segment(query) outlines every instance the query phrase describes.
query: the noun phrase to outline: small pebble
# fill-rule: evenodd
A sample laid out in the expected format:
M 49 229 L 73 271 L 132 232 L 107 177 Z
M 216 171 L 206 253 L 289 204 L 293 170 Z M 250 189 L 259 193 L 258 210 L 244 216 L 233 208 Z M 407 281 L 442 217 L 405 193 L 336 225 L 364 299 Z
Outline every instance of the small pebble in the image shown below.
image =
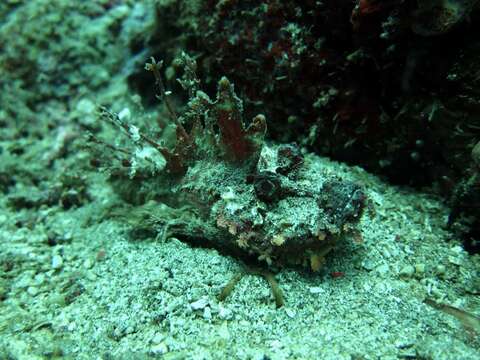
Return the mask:
M 415 265 L 415 273 L 419 275 L 424 274 L 425 272 L 426 267 L 425 264 L 421 263 Z
M 155 345 L 157 345 L 161 343 L 165 338 L 165 336 L 161 333 L 156 333 L 151 340 L 151 343 Z
M 97 279 L 97 275 L 91 271 L 88 271 L 85 276 L 89 281 L 95 281 Z
M 222 306 L 222 307 L 219 308 L 218 315 L 221 319 L 226 320 L 231 319 L 233 315 L 231 310 L 228 309 Z
M 310 287 L 309 290 L 311 294 L 318 294 L 323 292 L 323 289 L 319 287 Z
M 381 275 L 385 275 L 389 272 L 390 268 L 389 268 L 388 264 L 382 264 L 376 268 L 376 272 L 380 274 Z
M 32 296 L 36 296 L 39 292 L 38 288 L 33 286 L 31 286 L 27 288 L 27 293 Z
M 368 259 L 367 259 L 362 262 L 362 266 L 365 270 L 370 271 L 374 269 L 375 267 L 375 266 L 374 262 Z
M 407 265 L 401 269 L 399 273 L 400 276 L 407 277 L 411 277 L 415 272 L 415 268 L 411 265 Z
M 81 100 L 76 104 L 76 110 L 81 113 L 84 114 L 92 114 L 95 112 L 96 108 L 95 103 L 89 99 L 85 98 Z
M 131 117 L 131 112 L 129 108 L 123 108 L 118 114 L 119 119 L 121 120 L 128 121 Z
M 45 275 L 44 273 L 41 273 L 37 274 L 34 278 L 34 284 L 38 286 L 44 283 L 45 279 Z
M 194 310 L 200 310 L 205 308 L 208 304 L 208 299 L 204 298 L 202 298 L 190 304 L 191 309 Z
M 53 305 L 57 305 L 64 306 L 65 304 L 65 298 L 63 295 L 56 293 L 54 293 L 48 297 L 47 302 L 49 304 Z
M 58 269 L 62 268 L 63 264 L 63 258 L 59 255 L 54 255 L 52 258 L 51 267 L 54 269 Z
M 83 262 L 83 267 L 87 269 L 91 269 L 93 267 L 94 263 L 92 259 L 89 258 L 87 259 Z
M 382 253 L 383 257 L 387 259 L 391 257 L 391 253 L 388 251 L 390 250 L 384 249 L 383 248 Z
M 295 313 L 292 309 L 288 308 L 286 308 L 285 311 L 288 317 L 293 318 L 295 317 Z
M 151 352 L 155 355 L 160 355 L 164 354 L 168 352 L 168 346 L 163 342 L 161 343 L 156 345 L 151 348 Z
M 23 289 L 28 287 L 32 284 L 33 280 L 30 274 L 26 273 L 22 275 L 18 281 L 17 279 L 16 286 L 18 288 Z
M 446 267 L 443 265 L 438 265 L 436 268 L 436 273 L 439 275 L 444 275 L 446 272 Z
M 209 320 L 212 319 L 212 315 L 210 307 L 206 306 L 208 307 L 205 307 L 203 313 L 203 317 L 205 320 Z
M 96 106 L 94 102 L 92 100 L 88 99 L 82 99 L 77 103 L 76 107 L 76 111 L 81 115 L 80 118 L 82 123 L 86 125 L 91 125 L 95 123 L 96 118 L 94 114 L 95 114 Z

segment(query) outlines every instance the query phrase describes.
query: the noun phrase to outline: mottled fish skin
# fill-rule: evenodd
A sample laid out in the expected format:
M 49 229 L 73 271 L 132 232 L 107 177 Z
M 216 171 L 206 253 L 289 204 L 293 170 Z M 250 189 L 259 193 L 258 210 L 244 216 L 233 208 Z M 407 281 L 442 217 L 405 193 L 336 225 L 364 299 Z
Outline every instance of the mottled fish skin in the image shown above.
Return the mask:
M 174 191 L 179 194 L 188 194 L 187 199 L 202 200 L 204 207 L 208 209 L 203 219 L 204 230 L 216 228 L 217 232 L 209 230 L 210 237 L 209 242 L 220 248 L 252 255 L 270 264 L 299 264 L 318 270 L 324 257 L 344 234 L 352 230 L 362 213 L 366 197 L 360 186 L 344 180 L 318 166 L 318 159 L 313 155 L 307 155 L 299 166 L 287 173 L 282 173 L 278 154 L 284 152 L 285 148 L 291 149 L 290 145 L 264 145 L 258 163 L 253 173 L 237 167 L 232 167 L 226 164 L 202 162 L 190 169 Z
M 198 91 L 195 97 L 190 99 L 187 110 L 180 120 L 185 123 L 193 123 L 191 132 L 187 133 L 179 120 L 177 124 L 177 142 L 174 150 L 169 150 L 121 120 L 114 114 L 106 112 L 106 119 L 122 130 L 131 141 L 132 149 L 122 151 L 132 156 L 127 162 L 136 166 L 110 172 L 110 180 L 114 189 L 125 199 L 136 205 L 136 209 L 129 212 L 131 219 L 135 213 L 141 214 L 142 222 L 171 236 L 209 246 L 236 256 L 253 258 L 271 265 L 300 265 L 316 271 L 320 269 L 326 255 L 345 234 L 353 232 L 362 214 L 367 197 L 361 187 L 322 167 L 316 155 L 306 154 L 295 144 L 269 144 L 265 141 L 266 121 L 264 115 L 256 115 L 248 127 L 244 125 L 242 104 L 227 78 L 223 78 L 219 81 L 216 101 L 212 101 L 206 94 Z M 156 168 L 154 159 L 140 159 L 139 154 L 144 156 L 156 151 L 165 158 L 166 164 L 163 169 Z

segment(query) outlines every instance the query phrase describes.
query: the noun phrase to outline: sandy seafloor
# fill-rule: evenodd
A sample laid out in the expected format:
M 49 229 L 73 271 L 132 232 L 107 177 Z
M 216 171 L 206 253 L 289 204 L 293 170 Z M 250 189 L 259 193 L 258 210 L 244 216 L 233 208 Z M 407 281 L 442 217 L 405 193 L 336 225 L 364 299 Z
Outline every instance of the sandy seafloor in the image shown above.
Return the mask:
M 83 24 L 96 0 L 81 9 L 59 0 L 55 1 L 11 2 L 12 8 L 3 9 L 0 40 L 7 41 L 1 60 L 12 59 L 16 51 L 23 52 L 23 61 L 38 61 L 33 82 L 28 82 L 32 75 L 20 68 L 1 78 L 3 103 L 0 112 L 0 359 L 37 359 L 56 358 L 91 359 L 480 359 L 479 334 L 468 330 L 454 317 L 426 305 L 423 300 L 431 299 L 480 315 L 479 257 L 466 254 L 459 242 L 445 227 L 449 209 L 432 195 L 389 185 L 362 170 L 318 158 L 318 164 L 362 184 L 375 209 L 364 216 L 360 225 L 361 237 L 345 239 L 329 257 L 323 269 L 316 275 L 300 269 L 286 268 L 275 274 L 285 297 L 285 306 L 277 310 L 267 282 L 259 276 L 245 275 L 224 302 L 216 300 L 220 290 L 243 267 L 239 261 L 210 249 L 192 247 L 175 239 L 133 239 L 125 222 L 108 215 L 122 203 L 107 184 L 105 176 L 88 167 L 90 155 L 81 145 L 84 127 L 95 127 L 95 105 L 107 103 L 117 110 L 128 108 L 133 117 L 142 110 L 135 108 L 137 96 L 127 85 L 125 73 L 132 65 L 122 44 L 132 34 L 127 32 L 118 42 L 110 42 L 106 30 L 114 20 L 136 29 L 131 9 L 144 16 L 141 24 L 148 28 L 148 12 L 131 1 L 120 2 L 90 22 L 90 28 L 73 26 L 59 36 L 60 40 L 46 46 L 41 43 L 42 29 L 62 23 Z M 61 47 L 76 39 L 81 43 L 71 47 L 80 53 L 67 62 L 60 59 Z M 110 58 L 102 62 L 103 53 L 89 52 L 83 41 L 94 49 L 107 47 Z M 65 174 L 84 180 L 66 186 Z M 60 70 L 64 77 L 60 86 L 55 80 Z M 30 20 L 29 26 L 18 27 L 26 18 Z M 94 45 L 84 39 L 98 39 Z M 141 117 L 155 116 L 143 111 Z M 139 2 L 148 8 L 149 1 Z M 37 16 L 43 10 L 48 16 Z

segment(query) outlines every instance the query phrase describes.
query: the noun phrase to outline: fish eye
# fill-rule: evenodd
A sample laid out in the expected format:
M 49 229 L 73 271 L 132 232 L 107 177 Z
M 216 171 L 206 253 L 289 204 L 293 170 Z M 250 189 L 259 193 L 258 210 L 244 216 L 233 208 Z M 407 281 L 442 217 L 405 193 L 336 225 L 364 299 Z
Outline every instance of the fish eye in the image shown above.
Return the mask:
M 280 179 L 278 175 L 272 172 L 266 171 L 259 174 L 255 175 L 253 182 L 255 192 L 257 197 L 263 201 L 267 202 L 271 202 L 279 198 L 281 187 Z

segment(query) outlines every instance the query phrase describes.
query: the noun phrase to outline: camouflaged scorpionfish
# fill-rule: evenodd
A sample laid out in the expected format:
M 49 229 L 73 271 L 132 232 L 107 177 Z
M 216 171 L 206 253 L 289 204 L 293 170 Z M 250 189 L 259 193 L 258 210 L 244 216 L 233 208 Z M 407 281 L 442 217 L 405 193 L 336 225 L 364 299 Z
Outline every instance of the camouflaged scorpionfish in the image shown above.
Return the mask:
M 128 216 L 140 213 L 148 227 L 183 240 L 209 246 L 238 257 L 253 257 L 270 265 L 302 265 L 315 271 L 319 269 L 325 256 L 345 233 L 353 230 L 361 215 L 365 202 L 365 195 L 358 185 L 348 182 L 321 168 L 313 155 L 303 156 L 296 145 L 267 145 L 264 140 L 266 129 L 265 116 L 257 115 L 247 128 L 242 121 L 242 103 L 236 95 L 232 84 L 224 77 L 219 81 L 217 97 L 214 102 L 204 93 L 197 90 L 188 103 L 187 109 L 177 121 L 175 149 L 169 150 L 153 140 L 139 133 L 138 129 L 124 122 L 116 115 L 107 112 L 103 115 L 127 134 L 132 145 L 127 167 L 111 172 L 110 179 L 114 188 L 135 206 Z M 188 133 L 182 124 L 190 124 L 191 129 Z

